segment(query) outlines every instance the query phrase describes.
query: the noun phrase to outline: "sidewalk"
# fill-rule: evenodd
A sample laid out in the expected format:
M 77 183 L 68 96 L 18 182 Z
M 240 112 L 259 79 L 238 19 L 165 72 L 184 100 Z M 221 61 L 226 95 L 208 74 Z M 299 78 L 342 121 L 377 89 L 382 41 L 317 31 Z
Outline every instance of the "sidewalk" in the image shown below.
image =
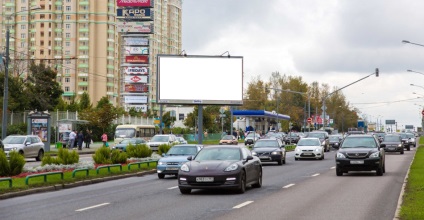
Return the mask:
M 82 150 L 78 150 L 78 148 L 72 148 L 80 154 L 94 154 L 95 151 L 100 148 L 103 147 L 103 142 L 95 142 L 92 144 L 90 144 L 90 148 L 85 148 L 85 144 L 83 144 Z M 53 145 L 50 145 L 50 151 L 52 155 L 54 155 L 58 152 L 59 148 L 58 147 L 57 149 L 55 144 L 51 144 Z M 113 145 L 113 142 L 108 142 L 109 144 L 109 148 L 111 149 Z

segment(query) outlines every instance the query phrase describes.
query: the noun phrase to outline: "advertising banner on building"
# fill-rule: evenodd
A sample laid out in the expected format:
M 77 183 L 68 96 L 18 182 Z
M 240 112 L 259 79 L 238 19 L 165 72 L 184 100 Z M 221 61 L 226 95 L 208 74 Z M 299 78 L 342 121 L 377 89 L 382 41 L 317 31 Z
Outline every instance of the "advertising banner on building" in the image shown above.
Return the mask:
M 127 103 L 139 103 L 146 104 L 147 102 L 147 96 L 124 96 L 124 102 Z
M 118 8 L 117 11 L 117 18 L 126 19 L 148 20 L 153 20 L 154 16 L 153 17 L 154 12 L 152 9 L 148 8 Z
M 144 93 L 148 92 L 148 86 L 145 84 L 125 84 L 125 92 L 140 92 Z
M 154 7 L 154 1 L 152 0 L 117 0 L 117 6 L 120 7 Z
M 147 67 L 140 67 L 136 66 L 133 66 L 129 67 L 124 67 L 124 73 L 128 75 L 148 75 L 149 73 L 149 68 Z
M 136 110 L 134 111 L 143 112 L 147 112 L 147 105 L 125 105 L 125 110 L 128 111 L 133 108 Z
M 149 48 L 147 47 L 136 47 L 130 46 L 132 47 L 126 46 L 125 49 L 125 55 L 148 55 L 149 53 Z
M 131 46 L 129 45 L 139 46 L 137 45 L 142 46 L 147 46 L 149 45 L 149 41 L 148 38 L 137 38 L 131 37 L 128 37 L 124 38 L 124 45 Z
M 129 76 L 125 76 L 125 83 L 147 83 L 148 81 L 148 76 L 144 75 L 144 76 L 131 75 Z
M 117 21 L 116 23 L 117 31 L 121 33 L 125 32 L 130 33 L 148 34 L 153 33 L 153 23 L 151 22 L 139 22 L 131 21 L 133 22 L 121 21 Z
M 127 56 L 125 57 L 126 63 L 137 63 L 148 64 L 148 60 L 149 62 L 148 56 Z

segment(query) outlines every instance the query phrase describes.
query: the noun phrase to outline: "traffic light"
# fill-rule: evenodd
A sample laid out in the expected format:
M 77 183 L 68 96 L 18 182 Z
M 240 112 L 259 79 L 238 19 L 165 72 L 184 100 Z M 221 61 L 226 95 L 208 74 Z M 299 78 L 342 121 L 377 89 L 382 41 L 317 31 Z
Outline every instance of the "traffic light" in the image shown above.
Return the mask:
M 375 71 L 376 77 L 379 77 L 379 69 L 377 67 Z

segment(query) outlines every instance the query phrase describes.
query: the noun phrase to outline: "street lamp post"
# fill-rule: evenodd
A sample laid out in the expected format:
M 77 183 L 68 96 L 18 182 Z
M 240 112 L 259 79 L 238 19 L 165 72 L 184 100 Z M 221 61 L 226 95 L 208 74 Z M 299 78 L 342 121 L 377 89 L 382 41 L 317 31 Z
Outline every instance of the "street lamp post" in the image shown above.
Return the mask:
M 423 75 L 424 75 L 424 73 L 416 71 L 411 70 L 407 70 L 407 72 L 411 72 L 416 73 Z
M 412 42 L 406 40 L 402 40 L 402 43 L 409 44 L 411 44 L 424 47 L 424 45 L 422 44 L 420 44 Z
M 5 68 L 4 87 L 2 115 L 2 139 L 6 138 L 7 132 L 7 117 L 8 97 L 8 87 L 9 69 L 8 71 L 9 65 L 9 59 L 10 37 L 10 33 L 9 22 L 7 22 L 6 29 L 6 43 L 5 60 L 4 64 Z M 14 15 L 17 13 L 26 11 L 37 10 L 41 9 L 40 5 L 35 7 L 28 10 L 24 10 L 12 13 L 5 18 L 8 20 Z

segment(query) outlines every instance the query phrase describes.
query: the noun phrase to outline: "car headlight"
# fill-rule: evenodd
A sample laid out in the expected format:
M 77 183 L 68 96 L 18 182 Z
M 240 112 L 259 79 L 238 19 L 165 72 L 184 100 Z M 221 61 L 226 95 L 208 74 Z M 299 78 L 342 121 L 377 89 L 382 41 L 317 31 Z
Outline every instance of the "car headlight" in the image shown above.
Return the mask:
M 19 149 L 17 147 L 13 147 L 11 150 L 15 151 Z
M 336 158 L 346 158 L 346 156 L 345 155 L 341 153 L 337 153 Z
M 226 171 L 227 172 L 236 170 L 238 168 L 238 164 L 236 163 L 234 163 L 232 164 L 223 171 Z
M 255 156 L 257 156 L 257 153 L 254 151 L 252 151 L 252 155 Z
M 166 165 L 166 162 L 160 161 L 159 160 L 158 165 Z
M 370 158 L 378 158 L 379 156 L 379 152 L 378 151 L 373 153 L 370 155 Z
M 295 152 L 301 152 L 301 149 L 297 148 L 295 148 Z
M 189 172 L 190 170 L 188 165 L 187 164 L 183 164 L 180 169 L 185 172 Z
M 398 147 L 402 147 L 402 144 L 399 144 Z
M 336 142 L 334 145 L 338 145 L 340 144 Z
M 275 151 L 270 154 L 274 155 L 280 155 L 283 153 L 280 151 Z
M 322 150 L 320 148 L 316 148 L 315 150 L 316 152 L 320 152 Z

